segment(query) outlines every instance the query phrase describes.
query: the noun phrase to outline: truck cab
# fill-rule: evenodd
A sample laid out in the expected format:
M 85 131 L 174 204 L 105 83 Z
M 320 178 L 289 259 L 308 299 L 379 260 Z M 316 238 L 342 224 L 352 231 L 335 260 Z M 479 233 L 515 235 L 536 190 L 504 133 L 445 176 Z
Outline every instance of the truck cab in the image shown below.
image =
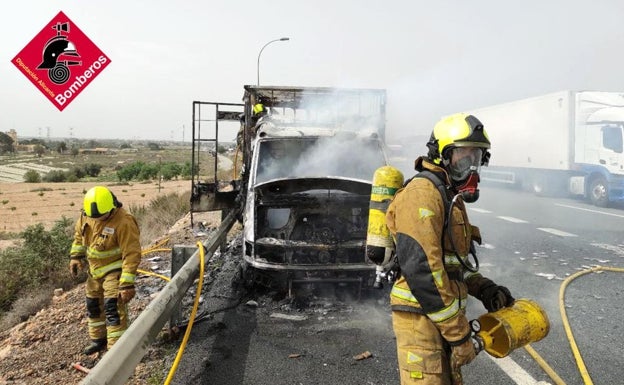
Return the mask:
M 354 284 L 359 290 L 373 285 L 376 265 L 366 258 L 366 242 L 372 179 L 376 169 L 387 164 L 384 140 L 385 128 L 385 90 L 306 87 L 245 86 L 243 115 L 237 141 L 242 158 L 239 182 L 229 184 L 238 187 L 237 203 L 242 207 L 244 275 L 247 283 L 287 290 L 291 294 L 298 284 Z

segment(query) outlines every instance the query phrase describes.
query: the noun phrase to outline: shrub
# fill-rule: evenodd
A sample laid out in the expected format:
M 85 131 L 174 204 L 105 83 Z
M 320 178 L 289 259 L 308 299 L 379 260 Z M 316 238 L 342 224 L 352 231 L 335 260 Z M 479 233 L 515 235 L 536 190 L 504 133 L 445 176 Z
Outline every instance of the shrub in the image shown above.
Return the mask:
M 54 170 L 49 172 L 43 177 L 43 181 L 46 182 L 53 182 L 57 183 L 61 182 L 65 182 L 67 178 L 67 176 L 65 172 L 58 170 Z
M 33 170 L 28 170 L 24 175 L 24 181 L 27 183 L 40 183 L 41 181 L 41 176 L 37 171 Z
M 43 285 L 65 286 L 70 279 L 66 271 L 67 261 L 73 237 L 73 222 L 64 217 L 56 222 L 50 231 L 46 231 L 42 224 L 31 225 L 19 235 L 23 240 L 23 245 L 19 247 L 11 247 L 0 252 L 0 281 L 4 284 L 0 285 L 0 312 L 7 311 L 20 292 L 39 289 Z
M 74 220 L 63 217 L 55 223 L 50 231 L 46 231 L 42 224 L 30 226 L 18 235 L 22 239 L 21 246 L 8 248 L 0 251 L 0 314 L 4 316 L 0 322 L 0 332 L 38 311 L 49 298 L 49 290 L 56 287 L 69 288 L 76 283 L 67 272 L 69 253 L 73 239 Z M 127 208 L 135 216 L 141 230 L 141 243 L 145 245 L 166 233 L 169 228 L 189 211 L 190 192 L 180 195 L 173 193 L 162 195 L 145 205 Z M 48 291 L 45 295 L 41 295 L 41 291 Z M 9 309 L 14 309 L 5 315 Z
M 66 174 L 67 177 L 74 175 L 77 179 L 75 180 L 78 180 L 86 176 L 87 174 L 84 169 L 84 168 L 77 166 L 73 166 Z
M 84 166 L 84 170 L 86 174 L 87 175 L 91 177 L 97 177 L 100 173 L 103 166 L 99 164 L 93 163 L 89 163 Z
M 79 178 L 77 176 L 70 173 L 68 174 L 67 175 L 66 182 L 74 183 L 79 181 Z
M 176 193 L 171 193 L 162 195 L 150 201 L 148 205 L 144 205 L 138 206 L 134 205 L 127 208 L 136 218 L 140 226 L 142 244 L 148 243 L 162 235 L 164 233 L 183 216 L 190 210 L 190 192 L 180 195 Z

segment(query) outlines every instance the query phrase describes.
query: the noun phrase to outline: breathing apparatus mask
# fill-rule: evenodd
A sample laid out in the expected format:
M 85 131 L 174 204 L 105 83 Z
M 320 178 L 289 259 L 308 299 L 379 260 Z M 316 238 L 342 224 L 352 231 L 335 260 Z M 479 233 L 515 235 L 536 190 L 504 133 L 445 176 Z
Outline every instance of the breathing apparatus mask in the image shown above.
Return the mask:
M 489 164 L 490 152 L 490 142 L 482 123 L 473 115 L 462 113 L 444 117 L 435 125 L 428 143 L 428 158 L 436 164 L 443 166 L 448 173 L 454 189 L 467 203 L 475 202 L 479 196 L 478 184 L 480 180 L 479 175 L 481 166 Z
M 483 160 L 483 149 L 475 147 L 456 147 L 448 150 L 448 157 L 443 160 L 454 187 L 466 203 L 472 203 L 478 200 L 479 196 L 478 184 L 480 180 L 479 174 Z

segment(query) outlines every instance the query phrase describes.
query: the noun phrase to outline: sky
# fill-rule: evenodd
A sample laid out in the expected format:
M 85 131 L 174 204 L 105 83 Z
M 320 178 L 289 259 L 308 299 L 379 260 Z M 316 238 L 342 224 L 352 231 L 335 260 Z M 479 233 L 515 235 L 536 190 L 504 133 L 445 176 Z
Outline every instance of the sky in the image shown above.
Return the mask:
M 533 0 L 521 1 L 472 0 L 409 0 L 379 1 L 359 0 L 273 1 L 219 0 L 205 1 L 121 0 L 97 1 L 32 0 L 4 6 L 0 18 L 0 132 L 16 129 L 19 137 L 69 137 L 95 139 L 191 140 L 192 101 L 240 103 L 245 84 L 257 84 L 259 50 L 268 42 L 285 36 L 291 40 L 268 44 L 260 55 L 259 78 L 261 85 L 378 88 L 387 90 L 387 133 L 389 142 L 405 136 L 428 135 L 436 122 L 444 115 L 562 90 L 624 91 L 624 2 L 620 0 Z M 12 58 L 61 10 L 112 60 L 109 65 L 61 113 L 11 62 Z

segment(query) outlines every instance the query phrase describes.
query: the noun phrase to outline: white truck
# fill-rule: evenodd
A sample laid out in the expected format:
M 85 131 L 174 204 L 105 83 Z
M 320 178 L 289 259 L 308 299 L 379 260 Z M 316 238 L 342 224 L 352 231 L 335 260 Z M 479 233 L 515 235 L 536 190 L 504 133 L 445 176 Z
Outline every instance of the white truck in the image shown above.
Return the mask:
M 244 88 L 243 104 L 194 102 L 193 127 L 193 190 L 191 198 L 191 212 L 242 208 L 244 277 L 248 283 L 292 291 L 293 284 L 316 285 L 325 283 L 355 286 L 359 291 L 374 285 L 376 265 L 366 258 L 367 228 L 373 175 L 378 168 L 388 163 L 384 145 L 386 92 L 380 89 L 356 89 L 311 87 L 257 86 L 247 84 Z M 237 179 L 225 184 L 216 180 L 217 160 L 206 164 L 214 168 L 214 181 L 202 180 L 202 147 L 230 120 L 240 121 L 237 153 L 242 164 Z
M 532 189 L 539 196 L 579 195 L 588 199 L 594 204 L 602 207 L 624 200 L 624 162 L 623 141 L 624 115 L 624 92 L 572 91 L 561 91 L 544 95 L 468 111 L 482 121 L 489 135 L 492 145 L 492 156 L 489 167 L 482 170 L 482 181 L 500 182 Z

